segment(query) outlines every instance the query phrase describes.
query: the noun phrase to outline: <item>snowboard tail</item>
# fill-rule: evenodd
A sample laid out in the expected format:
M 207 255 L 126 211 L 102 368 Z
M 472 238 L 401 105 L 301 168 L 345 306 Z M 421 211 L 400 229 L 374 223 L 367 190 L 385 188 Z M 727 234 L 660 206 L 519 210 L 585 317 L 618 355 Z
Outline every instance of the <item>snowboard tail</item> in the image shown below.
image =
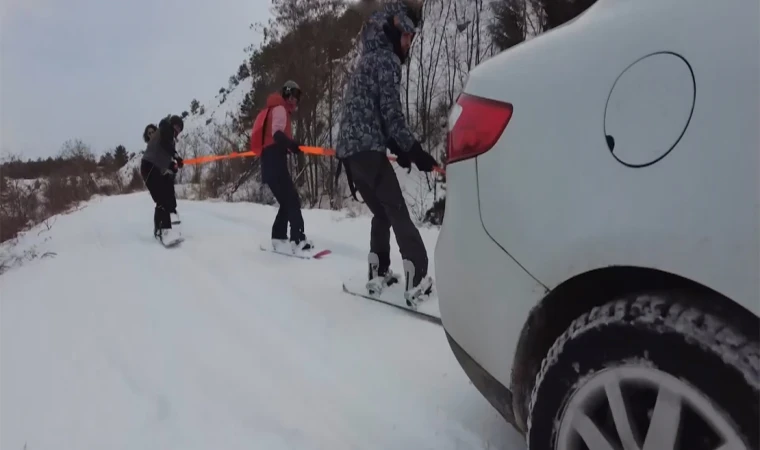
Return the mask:
M 420 300 L 411 304 L 407 300 L 404 294 L 404 283 L 398 280 L 389 285 L 381 285 L 375 280 L 368 282 L 366 274 L 360 275 L 356 275 L 348 278 L 343 281 L 343 291 L 349 294 L 388 305 L 405 311 L 418 317 L 436 324 L 442 325 L 437 297 L 434 291 Z

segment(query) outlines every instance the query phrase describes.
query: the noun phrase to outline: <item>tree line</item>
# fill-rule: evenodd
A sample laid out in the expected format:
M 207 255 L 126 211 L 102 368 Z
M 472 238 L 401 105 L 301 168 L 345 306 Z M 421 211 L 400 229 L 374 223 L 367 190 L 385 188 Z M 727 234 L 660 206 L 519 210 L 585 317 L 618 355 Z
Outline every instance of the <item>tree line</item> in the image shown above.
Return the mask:
M 11 157 L 0 163 L 0 172 L 2 176 L 14 179 L 25 179 L 29 180 L 54 176 L 72 176 L 95 172 L 112 173 L 117 171 L 127 163 L 131 156 L 124 146 L 119 145 L 97 158 L 88 145 L 79 139 L 65 141 L 56 157 L 52 157 L 22 160 L 17 157 Z
M 96 194 L 107 195 L 130 192 L 144 188 L 140 175 L 136 170 L 124 177 L 118 172 L 135 154 L 129 154 L 124 146 L 119 146 L 97 158 L 86 143 L 79 139 L 73 139 L 65 142 L 57 156 L 24 161 L 16 157 L 11 157 L 0 163 L 0 243 L 14 238 L 22 231 L 43 221 L 47 221 L 50 217 L 67 211 Z

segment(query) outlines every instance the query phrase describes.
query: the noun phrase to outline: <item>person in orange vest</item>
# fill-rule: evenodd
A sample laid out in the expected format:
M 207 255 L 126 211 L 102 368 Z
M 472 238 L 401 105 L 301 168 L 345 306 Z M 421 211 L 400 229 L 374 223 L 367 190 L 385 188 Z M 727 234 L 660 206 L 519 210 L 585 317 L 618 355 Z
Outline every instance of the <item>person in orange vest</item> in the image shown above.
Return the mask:
M 313 243 L 306 239 L 299 195 L 295 187 L 287 165 L 287 154 L 301 152 L 298 143 L 292 138 L 291 115 L 297 109 L 301 94 L 301 88 L 293 81 L 287 81 L 279 92 L 269 94 L 266 107 L 260 111 L 254 122 L 251 140 L 251 150 L 260 155 L 262 182 L 267 184 L 279 204 L 279 208 L 272 227 L 272 246 L 275 251 L 291 251 L 295 253 L 313 249 Z M 288 240 L 287 229 L 290 223 L 290 237 Z

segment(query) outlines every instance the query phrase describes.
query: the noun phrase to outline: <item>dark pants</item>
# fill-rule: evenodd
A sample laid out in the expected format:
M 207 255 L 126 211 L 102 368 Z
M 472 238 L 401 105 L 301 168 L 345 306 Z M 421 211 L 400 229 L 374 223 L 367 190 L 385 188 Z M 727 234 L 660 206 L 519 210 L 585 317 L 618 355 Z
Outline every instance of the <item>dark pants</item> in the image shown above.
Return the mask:
M 384 153 L 373 151 L 356 153 L 345 160 L 357 190 L 373 214 L 371 226 L 370 251 L 379 254 L 381 261 L 386 258 L 390 251 L 390 231 L 392 226 L 402 257 L 414 263 L 415 273 L 413 283 L 415 287 L 428 272 L 428 261 L 427 252 L 418 229 L 411 219 L 398 180 L 391 164 Z
M 272 239 L 288 239 L 287 227 L 290 223 L 290 240 L 299 242 L 305 239 L 304 228 L 304 221 L 301 212 L 300 198 L 289 173 L 286 165 L 274 173 L 270 173 L 264 182 L 268 185 L 279 205 L 279 209 L 274 221 L 272 228 Z
M 150 162 L 143 160 L 141 164 L 140 172 L 143 180 L 152 198 L 156 204 L 154 212 L 154 227 L 157 229 L 167 229 L 171 228 L 171 220 L 170 213 L 176 212 L 177 203 L 175 194 L 174 181 L 172 176 L 162 174 L 160 170 Z

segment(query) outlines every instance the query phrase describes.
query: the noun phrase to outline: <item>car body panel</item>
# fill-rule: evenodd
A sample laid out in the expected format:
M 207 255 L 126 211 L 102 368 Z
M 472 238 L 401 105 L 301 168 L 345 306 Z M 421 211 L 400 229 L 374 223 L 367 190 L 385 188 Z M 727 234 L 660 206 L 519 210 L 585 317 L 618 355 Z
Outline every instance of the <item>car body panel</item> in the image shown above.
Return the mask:
M 552 288 L 580 273 L 609 266 L 633 266 L 657 269 L 691 279 L 727 296 L 760 316 L 760 186 L 758 182 L 759 153 L 758 10 L 757 3 L 740 0 L 701 3 L 697 9 L 687 0 L 629 2 L 602 0 L 571 24 L 551 31 L 486 61 L 471 72 L 464 92 L 513 104 L 515 114 L 495 148 L 477 158 L 480 210 L 484 226 L 495 241 L 541 283 Z M 696 95 L 688 125 L 670 153 L 644 167 L 632 168 L 613 158 L 605 139 L 605 109 L 616 81 L 636 60 L 660 52 L 668 52 L 687 61 L 694 75 Z M 505 297 L 511 306 L 500 313 L 518 312 L 504 327 L 521 327 L 517 320 L 539 299 L 516 286 L 493 296 L 491 309 L 501 311 Z M 661 120 L 646 120 L 653 129 L 639 132 L 642 147 L 658 136 L 676 136 L 676 127 L 685 125 L 683 107 L 674 114 L 662 114 Z M 684 91 L 670 79 L 641 83 L 642 95 L 655 102 L 658 94 L 666 105 L 677 90 L 679 98 L 670 103 L 683 105 Z M 461 335 L 468 326 L 495 339 L 497 334 L 468 313 L 455 318 L 460 312 L 449 306 L 444 321 Z M 504 263 L 484 245 L 480 264 L 499 266 Z M 728 22 L 736 34 L 711 33 L 716 20 Z M 462 185 L 455 183 L 448 190 L 449 198 L 458 196 Z M 637 149 L 636 135 L 627 137 L 628 151 Z M 488 352 L 467 346 L 467 341 L 460 343 L 467 352 Z M 680 69 L 674 69 L 685 84 L 691 83 Z M 634 88 L 621 98 L 635 101 Z M 508 347 L 512 344 L 498 339 L 490 344 Z M 610 108 L 622 108 L 619 97 Z M 652 114 L 662 113 L 665 108 L 653 107 Z M 447 169 L 456 174 L 459 162 Z M 445 286 L 441 296 L 451 298 Z M 492 274 L 497 282 L 505 275 Z
M 447 171 L 447 200 L 445 214 L 435 250 L 436 285 L 443 324 L 448 333 L 477 363 L 481 365 L 507 388 L 510 383 L 512 359 L 504 356 L 513 354 L 523 327 L 532 307 L 547 291 L 525 271 L 487 235 L 481 223 L 478 208 L 476 163 L 474 159 L 450 165 Z

